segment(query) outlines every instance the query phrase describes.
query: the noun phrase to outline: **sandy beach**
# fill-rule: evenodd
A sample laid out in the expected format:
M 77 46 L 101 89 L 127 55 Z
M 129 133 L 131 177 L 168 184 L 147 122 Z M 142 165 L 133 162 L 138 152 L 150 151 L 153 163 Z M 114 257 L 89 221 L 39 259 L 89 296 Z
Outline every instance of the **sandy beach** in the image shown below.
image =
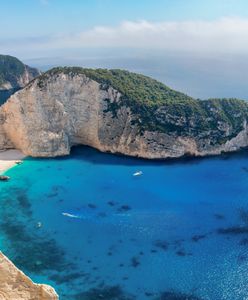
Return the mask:
M 16 165 L 18 161 L 21 161 L 25 156 L 21 151 L 13 149 L 9 150 L 8 150 L 0 152 L 0 174 L 4 173 L 7 170 L 12 167 Z

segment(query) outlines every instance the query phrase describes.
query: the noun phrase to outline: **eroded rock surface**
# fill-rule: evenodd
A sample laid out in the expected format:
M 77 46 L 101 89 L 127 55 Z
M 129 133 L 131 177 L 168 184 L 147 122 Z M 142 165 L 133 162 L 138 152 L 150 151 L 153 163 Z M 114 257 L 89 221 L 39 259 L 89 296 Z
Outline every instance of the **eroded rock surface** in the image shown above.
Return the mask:
M 11 261 L 7 258 L 0 252 L 0 300 L 54 300 L 58 299 L 58 296 L 53 288 L 47 285 L 33 283 L 26 275 L 15 267 Z
M 41 72 L 35 68 L 30 67 L 26 65 L 16 58 L 12 56 L 6 55 L 0 55 L 0 91 L 16 89 L 23 87 L 36 77 L 41 74 Z
M 240 113 L 236 111 L 236 127 L 228 120 L 222 107 L 218 109 L 215 102 L 201 102 L 205 105 L 204 114 L 206 110 L 208 115 L 208 121 L 195 113 L 187 117 L 182 116 L 182 112 L 178 115 L 176 109 L 171 112 L 166 105 L 161 105 L 154 113 L 154 121 L 149 130 L 149 122 L 141 131 L 142 116 L 138 115 L 124 102 L 122 93 L 111 86 L 106 86 L 80 73 L 62 72 L 51 72 L 43 78 L 37 78 L 23 89 L 15 93 L 0 109 L 0 149 L 13 148 L 19 149 L 25 154 L 36 157 L 50 157 L 64 155 L 68 155 L 72 146 L 81 144 L 90 146 L 105 152 L 119 153 L 127 155 L 153 159 L 160 159 L 181 157 L 186 155 L 199 156 L 218 154 L 225 152 L 235 151 L 248 145 L 248 136 L 247 119 Z M 208 122 L 214 125 L 210 128 L 206 128 L 199 123 Z M 181 132 L 170 130 L 175 127 L 180 128 Z M 156 125 L 158 129 L 151 129 Z M 161 131 L 158 127 L 164 126 Z

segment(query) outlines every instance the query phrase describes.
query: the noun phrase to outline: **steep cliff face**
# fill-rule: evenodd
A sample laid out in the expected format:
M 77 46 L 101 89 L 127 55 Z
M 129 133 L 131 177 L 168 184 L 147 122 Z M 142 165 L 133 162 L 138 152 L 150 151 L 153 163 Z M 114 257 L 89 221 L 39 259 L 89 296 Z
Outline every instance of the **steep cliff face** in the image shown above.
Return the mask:
M 0 106 L 15 92 L 27 84 L 33 79 L 41 74 L 37 69 L 28 66 L 24 64 L 16 58 L 11 56 L 4 55 L 0 55 Z
M 6 55 L 0 55 L 0 90 L 7 90 L 19 88 L 23 87 L 27 84 L 34 78 L 40 75 L 41 74 L 37 69 L 33 68 L 30 67 L 22 63 L 21 61 L 14 57 Z
M 71 146 L 81 144 L 91 146 L 100 150 L 152 159 L 156 158 L 160 159 L 190 155 L 201 156 L 237 150 L 248 145 L 248 105 L 243 101 L 231 99 L 199 101 L 172 90 L 160 83 L 147 77 L 123 71 L 115 70 L 111 71 L 101 70 L 96 71 L 76 68 L 60 68 L 50 71 L 34 80 L 23 89 L 12 95 L 9 99 L 0 109 L 0 149 L 12 147 L 19 149 L 27 155 L 45 157 L 69 154 Z
M 19 270 L 0 252 L 0 299 L 3 300 L 34 300 L 54 300 L 58 299 L 58 295 L 56 293 L 53 288 L 47 285 L 37 284 L 33 283 L 24 273 Z

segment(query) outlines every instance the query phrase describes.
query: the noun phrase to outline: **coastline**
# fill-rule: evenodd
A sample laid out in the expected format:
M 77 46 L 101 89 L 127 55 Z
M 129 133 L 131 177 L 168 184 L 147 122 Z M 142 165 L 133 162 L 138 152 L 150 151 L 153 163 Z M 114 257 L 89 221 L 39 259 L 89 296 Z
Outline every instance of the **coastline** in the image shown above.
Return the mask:
M 0 175 L 1 175 L 5 172 L 11 168 L 15 166 L 26 157 L 21 151 L 15 149 L 11 149 L 9 150 L 5 150 L 0 152 Z
M 22 300 L 26 299 L 26 300 L 30 299 L 45 300 L 58 300 L 59 298 L 55 290 L 51 286 L 44 284 L 37 284 L 35 283 L 21 271 L 0 251 L 0 263 L 1 267 L 0 274 L 0 299 L 9 299 Z
M 0 298 L 7 299 L 14 299 L 18 300 L 27 299 L 52 300 L 57 300 L 59 298 L 54 288 L 48 285 L 44 284 L 36 284 L 27 276 L 12 263 L 0 250 L 0 266 L 1 264 L 0 273 Z M 6 171 L 15 166 L 20 162 L 26 157 L 21 151 L 13 149 L 2 151 L 0 153 L 0 175 L 4 174 Z M 13 288 L 13 284 L 14 285 L 19 288 Z

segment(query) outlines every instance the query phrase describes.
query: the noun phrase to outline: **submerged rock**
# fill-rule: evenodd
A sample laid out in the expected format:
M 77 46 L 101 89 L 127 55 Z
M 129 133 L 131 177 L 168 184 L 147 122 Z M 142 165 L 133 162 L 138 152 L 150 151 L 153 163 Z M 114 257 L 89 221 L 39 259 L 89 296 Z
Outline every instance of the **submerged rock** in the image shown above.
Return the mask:
M 165 251 L 168 249 L 169 245 L 170 244 L 166 241 L 160 240 L 158 240 L 154 242 L 154 246 L 156 246 L 156 247 L 161 249 Z
M 167 292 L 162 292 L 161 295 L 155 300 L 202 300 L 196 296 L 173 291 L 165 291 Z
M 183 249 L 178 249 L 180 250 L 176 251 L 176 255 L 182 257 L 188 256 L 192 256 L 193 254 L 191 252 L 187 252 Z
M 116 285 L 118 286 L 108 286 L 93 288 L 86 292 L 79 293 L 75 295 L 73 299 L 78 300 L 132 300 L 136 299 L 132 296 L 125 293 L 120 286 Z
M 122 205 L 118 210 L 118 212 L 126 212 L 132 209 L 131 208 L 129 205 Z
M 217 220 L 224 220 L 225 218 L 225 216 L 223 214 L 215 213 L 214 216 Z
M 248 245 L 248 239 L 247 238 L 243 238 L 245 239 L 240 240 L 239 245 L 246 246 Z
M 243 208 L 239 209 L 239 215 L 241 220 L 244 224 L 248 224 L 248 211 Z
M 57 284 L 61 284 L 75 280 L 85 277 L 88 274 L 80 272 L 73 272 L 75 273 L 71 273 L 64 275 L 58 274 L 54 274 L 50 276 L 49 275 L 49 279 L 57 283 Z
M 131 258 L 131 266 L 135 268 L 137 268 L 140 264 L 140 262 L 138 258 L 134 256 L 134 257 Z
M 222 228 L 218 229 L 217 232 L 219 234 L 233 235 L 248 234 L 248 227 L 246 226 L 231 226 L 233 227 Z
M 68 262 L 66 259 L 64 251 L 61 247 L 59 247 L 55 240 L 37 233 L 37 229 L 33 234 L 21 223 L 12 224 L 15 222 L 12 219 L 12 223 L 9 219 L 8 221 L 0 223 L 0 229 L 3 234 L 11 241 L 11 249 L 8 254 L 8 255 L 18 267 L 22 267 L 24 271 L 40 274 L 43 272 L 53 271 L 62 272 L 65 268 L 68 271 L 73 268 L 73 264 Z
M 206 238 L 207 236 L 207 234 L 199 234 L 201 235 L 196 235 L 192 236 L 191 240 L 194 242 L 198 242 L 198 241 Z

